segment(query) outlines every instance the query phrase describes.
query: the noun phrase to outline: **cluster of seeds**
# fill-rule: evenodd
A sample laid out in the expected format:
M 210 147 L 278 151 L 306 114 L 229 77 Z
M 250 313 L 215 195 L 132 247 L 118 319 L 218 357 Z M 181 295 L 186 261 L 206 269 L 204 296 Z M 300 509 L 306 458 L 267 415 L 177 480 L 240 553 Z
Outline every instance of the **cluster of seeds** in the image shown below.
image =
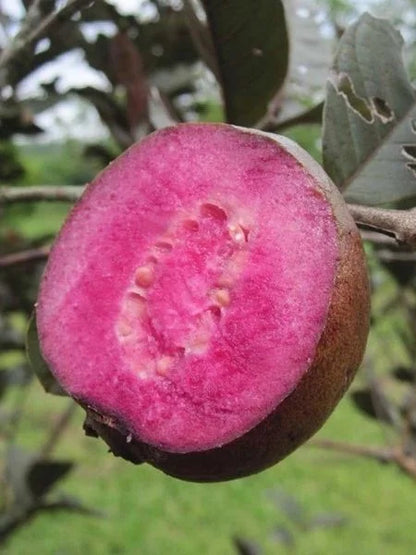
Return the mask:
M 143 263 L 138 266 L 122 300 L 120 312 L 115 329 L 119 342 L 133 369 L 142 378 L 146 379 L 156 375 L 166 377 L 179 359 L 184 356 L 202 354 L 206 351 L 215 328 L 232 302 L 232 294 L 233 285 L 243 269 L 247 254 L 248 228 L 240 223 L 230 219 L 225 210 L 216 204 L 204 203 L 198 208 L 198 217 L 194 218 L 187 217 L 178 221 L 151 245 L 143 258 Z M 151 296 L 152 290 L 162 272 L 167 270 L 178 245 L 183 245 L 185 240 L 188 244 L 197 244 L 209 235 L 210 225 L 222 238 L 222 255 L 212 263 L 217 265 L 215 279 L 211 286 L 207 289 L 203 305 L 188 324 L 188 332 L 179 344 L 167 346 L 156 336 L 151 315 Z

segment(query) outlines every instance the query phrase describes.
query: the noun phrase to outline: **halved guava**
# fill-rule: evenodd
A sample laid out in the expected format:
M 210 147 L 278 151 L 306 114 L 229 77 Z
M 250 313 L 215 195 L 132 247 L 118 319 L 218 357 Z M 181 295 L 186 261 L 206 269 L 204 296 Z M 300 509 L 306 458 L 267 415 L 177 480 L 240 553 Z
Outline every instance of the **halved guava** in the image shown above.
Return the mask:
M 95 179 L 73 210 L 54 245 L 41 285 L 37 313 L 40 342 L 43 355 L 62 387 L 88 410 L 87 429 L 103 437 L 115 453 L 135 462 L 147 461 L 177 477 L 193 480 L 220 480 L 243 476 L 262 469 L 284 457 L 320 427 L 343 394 L 361 360 L 368 329 L 368 283 L 360 236 L 340 194 L 317 164 L 302 149 L 287 139 L 223 124 L 184 124 L 154 133 L 124 153 Z

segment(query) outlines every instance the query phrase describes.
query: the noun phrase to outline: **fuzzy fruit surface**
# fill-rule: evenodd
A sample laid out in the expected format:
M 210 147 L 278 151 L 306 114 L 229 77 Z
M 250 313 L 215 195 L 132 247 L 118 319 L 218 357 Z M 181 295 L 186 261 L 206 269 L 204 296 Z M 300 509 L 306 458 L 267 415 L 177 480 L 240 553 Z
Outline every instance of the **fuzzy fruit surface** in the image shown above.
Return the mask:
M 339 193 L 316 163 L 302 150 L 289 140 L 222 124 L 185 124 L 156 132 L 128 150 L 95 179 L 72 212 L 55 243 L 41 285 L 37 313 L 41 351 L 59 382 L 88 411 L 87 430 L 103 437 L 115 453 L 135 462 L 147 461 L 175 476 L 193 480 L 220 480 L 246 475 L 260 470 L 282 458 L 318 429 L 345 391 L 361 359 L 368 328 L 368 292 L 366 271 L 359 235 Z

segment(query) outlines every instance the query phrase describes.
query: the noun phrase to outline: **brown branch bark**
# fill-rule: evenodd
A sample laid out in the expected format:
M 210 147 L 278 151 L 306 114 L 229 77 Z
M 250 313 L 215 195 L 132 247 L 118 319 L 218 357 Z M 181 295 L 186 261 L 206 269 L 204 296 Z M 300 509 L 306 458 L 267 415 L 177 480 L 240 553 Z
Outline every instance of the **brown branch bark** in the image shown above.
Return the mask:
M 323 439 L 316 439 L 310 441 L 307 445 L 314 447 L 338 452 L 346 454 L 359 456 L 374 459 L 381 463 L 392 463 L 397 465 L 400 469 L 411 477 L 416 480 L 416 461 L 413 457 L 405 454 L 401 446 L 391 448 L 375 447 L 356 445 Z
M 404 210 L 386 209 L 350 204 L 349 209 L 354 219 L 358 223 L 369 227 L 388 235 L 393 235 L 397 241 L 404 243 L 416 249 L 416 208 L 409 210 Z
M 83 191 L 83 187 L 75 185 L 65 186 L 40 185 L 38 186 L 18 187 L 14 186 L 0 186 L 0 205 L 8 203 L 31 201 L 61 201 L 74 202 L 79 199 Z
M 18 252 L 8 254 L 0 257 L 0 268 L 2 268 L 20 264 L 28 262 L 41 260 L 47 258 L 49 254 L 50 250 L 50 246 L 42 246 L 42 247 L 30 249 Z
M 308 445 L 314 447 L 338 452 L 346 454 L 360 456 L 377 460 L 379 462 L 392 462 L 394 458 L 393 450 L 389 448 L 364 446 L 345 443 L 324 439 L 314 439 L 309 442 Z

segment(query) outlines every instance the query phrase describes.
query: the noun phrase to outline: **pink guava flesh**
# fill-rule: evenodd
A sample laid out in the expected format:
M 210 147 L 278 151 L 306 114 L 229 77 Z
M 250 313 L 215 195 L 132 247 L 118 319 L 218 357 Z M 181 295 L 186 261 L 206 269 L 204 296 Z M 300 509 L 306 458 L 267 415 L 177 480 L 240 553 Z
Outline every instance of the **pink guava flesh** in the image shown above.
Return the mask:
M 42 352 L 60 383 L 72 396 L 101 413 L 113 416 L 136 439 L 169 452 L 203 451 L 229 443 L 257 425 L 294 390 L 312 363 L 326 320 L 338 261 L 337 230 L 331 207 L 315 181 L 294 156 L 270 138 L 224 125 L 187 124 L 159 131 L 134 146 L 107 168 L 89 187 L 67 221 L 55 245 L 44 276 L 37 309 L 38 327 Z

